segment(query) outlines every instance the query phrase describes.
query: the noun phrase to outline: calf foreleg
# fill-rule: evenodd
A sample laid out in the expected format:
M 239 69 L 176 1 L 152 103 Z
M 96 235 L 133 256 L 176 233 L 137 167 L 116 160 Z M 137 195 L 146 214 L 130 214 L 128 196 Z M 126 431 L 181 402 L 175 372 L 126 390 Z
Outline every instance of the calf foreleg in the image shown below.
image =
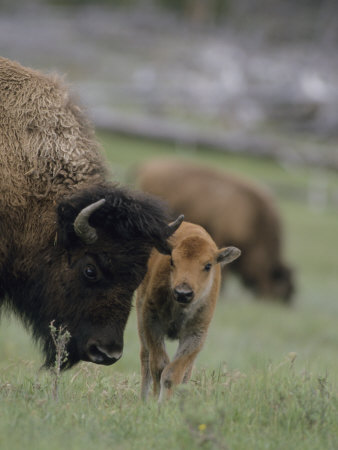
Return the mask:
M 149 352 L 142 344 L 141 347 L 140 355 L 141 365 L 141 397 L 144 401 L 147 398 L 151 382 L 151 377 L 149 361 Z
M 200 336 L 191 336 L 180 340 L 178 349 L 172 362 L 166 366 L 162 373 L 160 383 L 160 388 L 159 403 L 165 399 L 170 398 L 173 392 L 173 388 L 177 385 L 183 382 L 187 382 L 190 378 L 193 364 L 198 354 L 202 347 L 205 337 L 204 335 Z
M 162 344 L 151 348 L 150 353 L 150 368 L 153 384 L 153 391 L 155 396 L 157 397 L 160 391 L 160 382 L 162 373 L 164 369 L 168 364 L 170 360 L 165 350 L 164 341 Z
M 140 352 L 141 374 L 141 397 L 144 401 L 147 398 L 151 382 L 151 378 L 149 356 L 149 352 L 147 344 L 146 334 L 144 324 L 143 304 L 144 300 L 142 296 L 138 292 L 136 307 L 137 305 L 137 313 L 138 331 L 140 342 Z
M 144 355 L 148 358 L 147 362 L 148 366 L 147 366 L 152 378 L 154 395 L 157 396 L 160 390 L 160 383 L 161 375 L 163 370 L 169 362 L 169 358 L 167 354 L 165 349 L 164 336 L 162 330 L 154 323 L 147 323 L 144 329 L 144 338 L 145 346 L 148 352 L 148 355 Z M 146 389 L 147 391 L 146 382 L 148 376 L 149 378 L 149 373 L 145 373 L 144 381 L 146 381 L 142 385 L 142 394 L 144 391 L 145 394 L 144 399 L 146 396 Z M 148 381 L 148 388 L 150 383 Z
M 193 367 L 193 365 L 194 361 L 193 361 L 188 368 L 187 368 L 182 382 L 185 383 L 186 383 L 190 380 Z

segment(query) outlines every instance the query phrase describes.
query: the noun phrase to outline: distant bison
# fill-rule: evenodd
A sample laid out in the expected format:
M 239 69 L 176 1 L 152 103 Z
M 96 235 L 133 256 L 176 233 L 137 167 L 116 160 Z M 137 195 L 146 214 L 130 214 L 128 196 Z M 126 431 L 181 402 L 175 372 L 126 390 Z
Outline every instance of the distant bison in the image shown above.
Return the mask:
M 179 221 L 168 226 L 169 215 L 160 201 L 145 194 L 130 191 L 107 182 L 106 163 L 101 155 L 90 128 L 80 109 L 70 98 L 66 89 L 56 77 L 46 76 L 0 57 L 0 300 L 0 306 L 14 310 L 32 331 L 34 338 L 42 344 L 48 367 L 54 362 L 55 352 L 48 325 L 54 320 L 54 326 L 64 325 L 71 335 L 64 369 L 81 360 L 102 364 L 112 364 L 120 358 L 123 350 L 123 333 L 130 310 L 133 293 L 144 277 L 148 258 L 153 247 L 164 253 L 171 253 L 166 239 L 179 227 Z
M 241 258 L 229 267 L 239 274 L 244 284 L 248 287 L 258 296 L 263 296 L 280 299 L 285 302 L 289 302 L 294 290 L 291 269 L 282 261 L 282 233 L 280 216 L 273 198 L 264 188 L 244 178 L 228 173 L 177 161 L 156 160 L 142 165 L 137 169 L 136 181 L 141 189 L 165 199 L 174 212 L 183 213 L 188 221 L 199 224 L 209 232 L 220 248 L 229 244 L 239 247 L 242 252 Z
M 173 389 L 177 384 L 189 381 L 194 361 L 205 341 L 209 325 L 213 315 L 219 293 L 221 277 L 220 266 L 227 264 L 239 257 L 241 252 L 237 247 L 218 248 L 208 233 L 200 225 L 184 222 L 171 238 L 172 248 L 171 256 L 162 255 L 154 249 L 151 255 L 146 276 L 137 291 L 137 309 L 138 325 L 141 348 L 140 354 L 142 379 L 141 390 L 142 399 L 146 399 L 150 385 L 152 380 L 154 393 L 161 401 L 171 396 Z M 178 348 L 171 363 L 166 352 L 164 341 L 165 337 L 179 340 Z

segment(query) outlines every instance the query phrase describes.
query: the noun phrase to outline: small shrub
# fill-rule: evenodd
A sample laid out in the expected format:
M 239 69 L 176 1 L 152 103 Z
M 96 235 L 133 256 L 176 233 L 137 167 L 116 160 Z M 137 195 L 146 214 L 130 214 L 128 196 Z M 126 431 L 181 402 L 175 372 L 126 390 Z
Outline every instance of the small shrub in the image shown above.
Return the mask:
M 54 320 L 50 324 L 50 331 L 53 342 L 55 346 L 55 362 L 54 366 L 51 370 L 53 375 L 52 391 L 53 399 L 58 400 L 59 385 L 61 374 L 61 369 L 63 365 L 67 362 L 68 357 L 68 353 L 66 349 L 67 344 L 69 341 L 71 336 L 65 327 L 61 325 L 57 329 L 54 325 Z

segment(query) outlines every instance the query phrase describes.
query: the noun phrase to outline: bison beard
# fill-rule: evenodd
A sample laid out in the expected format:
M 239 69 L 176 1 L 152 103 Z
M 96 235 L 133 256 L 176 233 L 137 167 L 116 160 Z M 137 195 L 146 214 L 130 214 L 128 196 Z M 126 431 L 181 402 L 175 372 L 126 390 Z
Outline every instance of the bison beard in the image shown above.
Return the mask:
M 70 367 L 80 360 L 103 364 L 112 364 L 121 357 L 123 348 L 123 334 L 131 306 L 133 293 L 145 275 L 149 254 L 153 247 L 167 254 L 170 250 L 166 239 L 179 227 L 180 221 L 169 226 L 166 208 L 153 197 L 119 187 L 107 181 L 107 164 L 101 153 L 92 129 L 80 108 L 70 96 L 68 90 L 56 76 L 47 76 L 0 57 L 0 301 L 0 305 L 15 311 L 22 319 L 44 350 L 46 367 L 54 363 L 55 351 L 49 327 L 52 320 L 56 328 L 63 324 L 72 336 L 68 346 L 68 359 L 63 368 Z

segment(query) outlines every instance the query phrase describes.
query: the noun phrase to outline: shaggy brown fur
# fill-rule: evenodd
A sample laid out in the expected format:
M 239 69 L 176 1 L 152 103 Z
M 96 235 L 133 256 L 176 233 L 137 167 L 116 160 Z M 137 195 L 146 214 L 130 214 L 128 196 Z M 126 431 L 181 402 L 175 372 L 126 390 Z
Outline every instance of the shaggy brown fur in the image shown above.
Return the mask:
M 120 188 L 107 182 L 106 164 L 100 152 L 92 131 L 80 108 L 71 100 L 68 91 L 57 77 L 44 75 L 0 57 L 0 304 L 16 311 L 43 346 L 47 365 L 53 364 L 54 350 L 49 331 L 49 323 L 55 319 L 55 326 L 65 324 L 72 336 L 68 349 L 69 355 L 65 367 L 69 367 L 81 359 L 103 364 L 111 364 L 121 357 L 123 345 L 123 332 L 129 314 L 133 292 L 143 279 L 149 254 L 153 246 L 167 253 L 171 251 L 166 241 L 174 230 L 167 226 L 169 217 L 161 203 L 150 196 Z M 82 209 L 100 200 L 100 206 L 88 219 L 96 240 L 89 243 L 75 231 L 74 222 Z
M 0 228 L 9 217 L 15 217 L 17 223 L 27 223 L 29 227 L 20 228 L 12 227 L 12 240 L 25 246 L 26 239 L 31 247 L 50 238 L 51 230 L 55 232 L 55 211 L 50 208 L 52 202 L 56 205 L 58 201 L 75 189 L 94 184 L 105 179 L 106 171 L 103 158 L 94 139 L 93 133 L 79 107 L 73 103 L 67 90 L 56 76 L 46 76 L 36 71 L 25 68 L 14 62 L 0 57 L 0 165 L 1 169 L 0 188 Z M 0 244 L 0 263 L 5 260 L 7 241 Z M 33 231 L 39 228 L 42 215 L 44 219 L 44 226 L 38 234 Z
M 0 90 L 1 94 L 0 113 L 0 121 L 2 132 L 0 136 L 1 149 L 8 149 L 0 154 L 2 170 L 2 175 L 0 187 L 2 195 L 0 200 L 8 207 L 25 205 L 33 198 L 42 199 L 48 195 L 60 196 L 69 193 L 69 188 L 76 185 L 100 182 L 106 173 L 104 162 L 90 127 L 80 108 L 73 103 L 68 91 L 56 76 L 46 76 L 0 57 Z M 9 150 L 15 148 L 15 152 Z
M 228 264 L 240 255 L 240 250 L 234 247 L 223 248 L 219 250 L 210 236 L 202 227 L 184 221 L 181 226 L 171 239 L 172 249 L 172 256 L 164 256 L 154 250 L 151 255 L 146 276 L 137 291 L 137 309 L 138 325 L 141 348 L 140 352 L 142 381 L 141 392 L 142 398 L 146 399 L 151 381 L 153 382 L 154 395 L 159 395 L 159 402 L 171 396 L 174 386 L 182 382 L 187 382 L 190 378 L 193 364 L 205 341 L 209 325 L 213 315 L 220 288 L 220 265 Z M 171 363 L 166 352 L 164 342 L 165 337 L 179 340 L 179 346 Z
M 201 225 L 209 232 L 218 246 L 222 247 L 230 243 L 242 249 L 242 257 L 234 264 L 229 267 L 238 273 L 245 285 L 249 287 L 256 295 L 280 299 L 288 303 L 294 290 L 291 271 L 284 263 L 282 259 L 282 233 L 281 220 L 275 201 L 267 190 L 247 179 L 228 173 L 179 161 L 156 160 L 143 164 L 137 171 L 138 185 L 145 191 L 165 199 L 173 210 L 184 214 L 187 220 Z

